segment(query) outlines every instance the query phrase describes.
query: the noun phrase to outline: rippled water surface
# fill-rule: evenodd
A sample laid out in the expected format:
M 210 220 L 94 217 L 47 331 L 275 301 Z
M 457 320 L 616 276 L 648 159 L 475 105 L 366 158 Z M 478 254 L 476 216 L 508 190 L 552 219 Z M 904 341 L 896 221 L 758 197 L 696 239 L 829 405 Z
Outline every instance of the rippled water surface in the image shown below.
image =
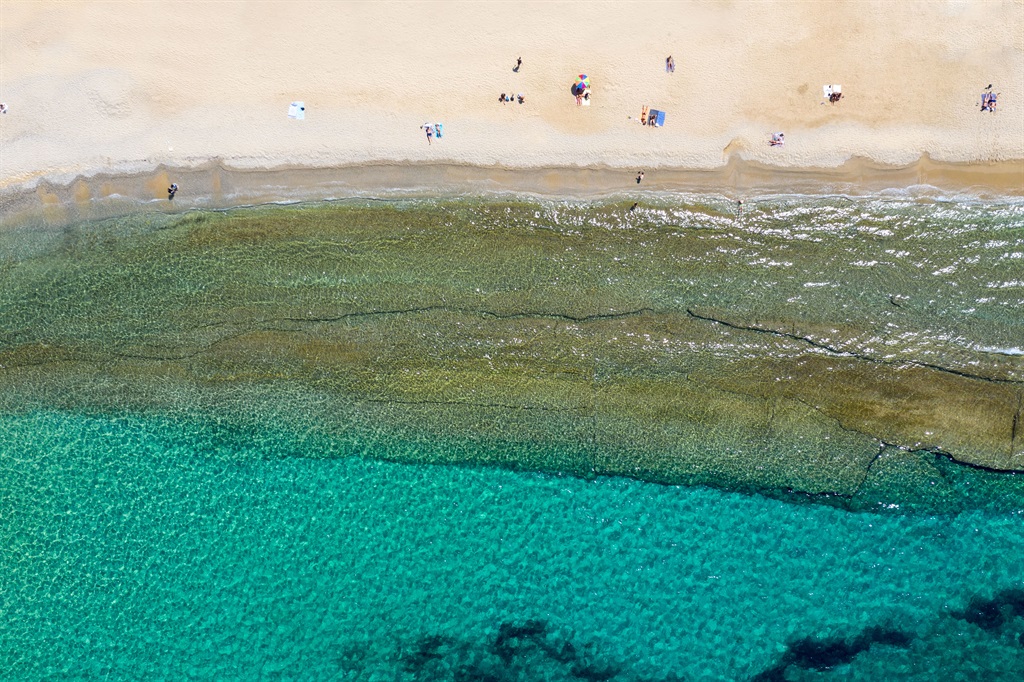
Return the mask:
M 1024 669 L 1024 589 L 1019 562 L 1024 530 L 1019 513 L 965 512 L 955 515 L 877 515 L 696 488 L 664 486 L 614 478 L 591 480 L 501 470 L 385 463 L 354 457 L 327 457 L 317 445 L 272 435 L 242 437 L 220 429 L 159 421 L 36 414 L 4 419 L 0 450 L 4 496 L 3 625 L 0 629 L 0 665 L 6 679 L 581 680 L 737 680 L 785 667 L 788 676 L 764 679 L 965 679 L 1014 680 Z
M 8 230 L 0 243 L 0 679 L 644 680 L 1019 679 L 1024 673 L 1023 479 L 1024 461 L 1024 207 L 1014 204 L 917 202 L 901 199 L 773 198 L 736 205 L 716 198 L 662 197 L 629 212 L 629 204 L 463 199 L 293 207 L 131 217 L 54 229 Z

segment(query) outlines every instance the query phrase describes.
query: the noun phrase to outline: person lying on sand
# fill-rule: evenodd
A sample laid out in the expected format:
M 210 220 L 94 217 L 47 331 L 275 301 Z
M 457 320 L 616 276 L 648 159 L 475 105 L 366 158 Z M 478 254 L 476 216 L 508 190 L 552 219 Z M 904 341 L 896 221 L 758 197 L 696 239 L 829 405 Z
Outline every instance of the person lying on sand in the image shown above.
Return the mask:
M 784 133 L 780 132 L 772 134 L 769 144 L 772 146 L 780 146 L 784 144 Z

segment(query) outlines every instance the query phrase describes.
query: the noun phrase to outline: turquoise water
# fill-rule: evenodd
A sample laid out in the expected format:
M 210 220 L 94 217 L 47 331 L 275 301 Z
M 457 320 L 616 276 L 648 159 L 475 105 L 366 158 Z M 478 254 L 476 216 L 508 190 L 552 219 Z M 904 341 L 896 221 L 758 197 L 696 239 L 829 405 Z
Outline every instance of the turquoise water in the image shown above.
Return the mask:
M 953 516 L 853 513 L 815 504 L 796 504 L 696 487 L 672 487 L 613 478 L 591 480 L 481 468 L 386 463 L 330 452 L 331 444 L 237 433 L 210 425 L 151 419 L 86 417 L 58 412 L 4 417 L 0 429 L 2 549 L 0 553 L 0 678 L 13 680 L 182 679 L 253 680 L 720 680 L 757 679 L 822 680 L 1016 680 L 1024 670 L 1024 602 L 1008 590 L 1024 587 L 1020 567 L 1024 535 L 1021 513 L 963 512 Z

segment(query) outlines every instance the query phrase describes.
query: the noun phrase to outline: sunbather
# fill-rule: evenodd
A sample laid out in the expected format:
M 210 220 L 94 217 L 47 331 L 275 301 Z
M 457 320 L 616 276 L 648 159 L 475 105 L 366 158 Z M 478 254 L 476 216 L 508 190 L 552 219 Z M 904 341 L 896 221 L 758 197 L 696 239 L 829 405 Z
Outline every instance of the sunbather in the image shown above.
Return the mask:
M 780 146 L 784 144 L 784 133 L 780 132 L 772 134 L 770 141 L 770 146 Z

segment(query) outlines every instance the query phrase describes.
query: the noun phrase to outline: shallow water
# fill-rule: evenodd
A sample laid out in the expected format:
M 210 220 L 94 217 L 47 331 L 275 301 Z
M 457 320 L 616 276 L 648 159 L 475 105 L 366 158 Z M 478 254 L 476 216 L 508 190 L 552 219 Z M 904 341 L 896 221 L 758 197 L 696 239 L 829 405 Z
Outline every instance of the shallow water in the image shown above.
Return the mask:
M 795 490 L 863 505 L 907 503 L 948 510 L 965 496 L 941 470 L 936 455 L 997 471 L 1024 469 L 1024 437 L 1017 438 L 1024 402 L 1024 206 L 1017 204 L 941 204 L 888 199 L 776 198 L 736 206 L 719 198 L 664 198 L 632 212 L 619 203 L 501 201 L 477 199 L 364 202 L 167 216 L 147 215 L 73 226 L 62 232 L 5 234 L 0 303 L 6 332 L 0 341 L 0 408 L 144 413 L 200 419 L 212 416 L 255 429 L 269 422 L 362 445 L 378 459 L 490 463 L 582 475 L 615 474 L 650 480 L 782 493 Z M 422 444 L 445 443 L 425 459 Z
M 433 200 L 128 217 L 52 230 L 0 234 L 0 605 L 0 679 L 705 680 L 772 679 L 1018 679 L 1024 673 L 1022 543 L 1024 433 L 1017 435 L 1024 381 L 1024 209 L 1021 205 L 782 197 L 735 205 L 714 197 L 662 197 L 630 214 L 627 203 Z

